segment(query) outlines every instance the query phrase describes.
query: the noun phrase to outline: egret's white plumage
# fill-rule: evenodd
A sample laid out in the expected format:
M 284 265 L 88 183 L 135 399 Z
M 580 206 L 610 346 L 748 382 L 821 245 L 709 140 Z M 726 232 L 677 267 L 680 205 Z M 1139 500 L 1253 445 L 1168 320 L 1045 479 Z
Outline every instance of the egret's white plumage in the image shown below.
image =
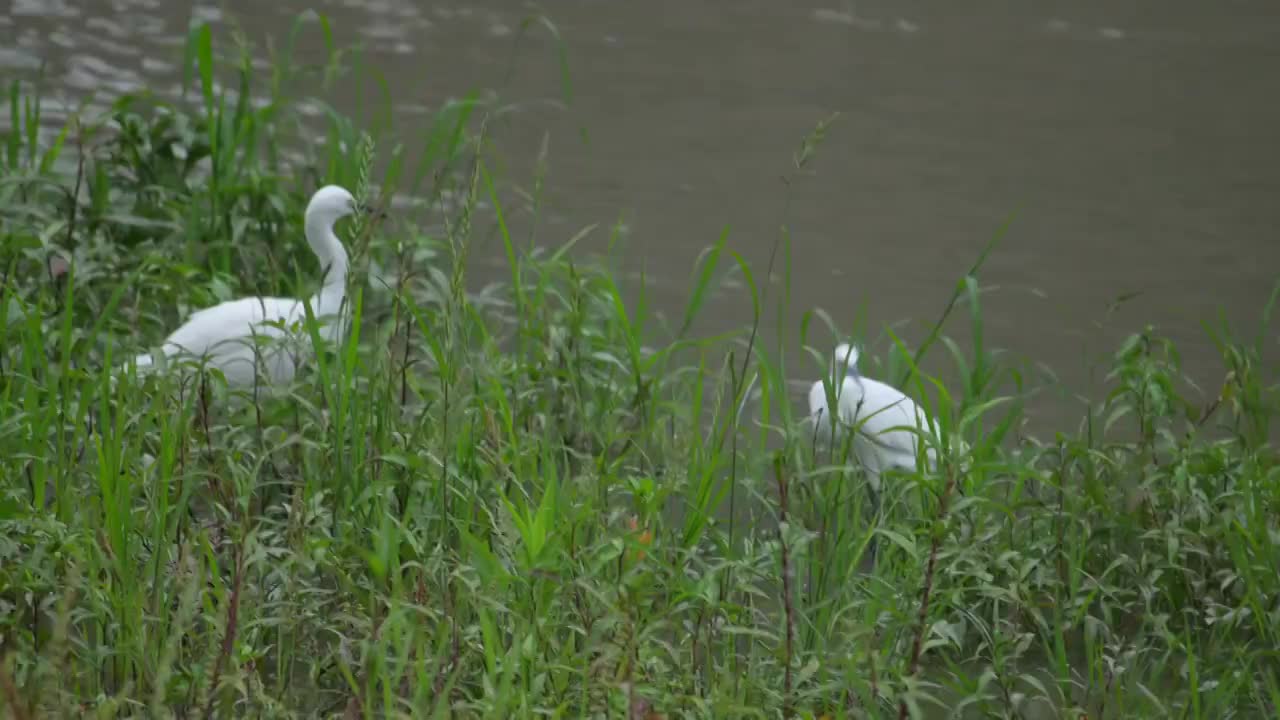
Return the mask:
M 906 395 L 892 386 L 860 375 L 857 369 L 858 351 L 853 345 L 841 344 L 835 349 L 831 371 L 830 386 L 836 403 L 838 420 L 833 427 L 826 388 L 823 381 L 815 382 L 809 393 L 810 418 L 820 439 L 843 439 L 842 430 L 855 429 L 851 447 L 855 457 L 866 470 L 873 511 L 878 515 L 880 508 L 881 475 L 894 467 L 911 472 L 917 470 L 921 449 L 928 467 L 937 467 L 936 428 L 922 409 Z M 873 564 L 877 556 L 877 537 L 872 534 L 867 551 Z
M 271 384 L 289 383 L 295 375 L 297 354 L 285 329 L 305 321 L 306 311 L 302 301 L 294 298 L 244 297 L 197 311 L 165 340 L 160 350 L 167 357 L 188 357 L 203 360 L 206 366 L 219 369 L 225 376 L 229 385 L 243 387 L 255 384 L 256 361 L 260 358 L 264 366 L 263 382 Z M 356 211 L 356 200 L 346 189 L 331 185 L 322 188 L 313 195 L 306 209 L 304 224 L 305 235 L 325 274 L 320 290 L 307 301 L 320 326 L 319 335 L 332 343 L 341 337 L 345 326 L 341 316 L 349 258 L 334 230 L 336 221 Z M 137 367 L 142 370 L 156 363 L 151 353 L 135 357 Z M 267 338 L 262 347 L 256 338 Z
M 882 472 L 894 467 L 910 471 L 917 470 L 918 446 L 924 441 L 926 461 L 932 466 L 936 461 L 936 451 L 919 433 L 933 434 L 933 427 L 924 411 L 910 398 L 892 386 L 860 375 L 857 369 L 858 351 L 852 345 L 842 344 L 836 348 L 831 369 L 832 390 L 837 403 L 839 422 L 837 428 L 856 428 L 857 433 L 853 440 L 853 451 L 857 459 L 866 469 L 875 487 Z M 826 387 L 823 381 L 817 381 L 811 388 L 809 394 L 810 417 L 820 440 L 832 436 L 831 416 Z

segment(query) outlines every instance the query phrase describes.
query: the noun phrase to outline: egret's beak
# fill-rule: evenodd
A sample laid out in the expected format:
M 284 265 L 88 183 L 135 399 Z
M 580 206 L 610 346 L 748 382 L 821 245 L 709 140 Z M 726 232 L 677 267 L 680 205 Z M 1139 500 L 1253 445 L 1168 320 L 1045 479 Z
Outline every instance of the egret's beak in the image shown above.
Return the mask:
M 358 207 L 358 212 L 367 220 L 380 222 L 386 219 L 388 213 L 380 206 L 371 203 Z

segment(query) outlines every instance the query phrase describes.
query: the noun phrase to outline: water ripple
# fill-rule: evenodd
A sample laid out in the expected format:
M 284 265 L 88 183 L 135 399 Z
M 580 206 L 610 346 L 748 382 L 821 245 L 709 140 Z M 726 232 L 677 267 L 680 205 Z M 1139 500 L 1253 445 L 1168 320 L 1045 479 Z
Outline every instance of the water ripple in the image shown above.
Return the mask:
M 30 71 L 38 70 L 42 61 L 36 56 L 28 53 L 18 48 L 0 46 L 0 68 L 7 70 Z
M 912 20 L 900 17 L 890 22 L 875 18 L 866 17 L 851 11 L 828 8 L 819 8 L 812 11 L 811 15 L 812 19 L 820 23 L 845 25 L 867 32 L 895 31 L 906 34 L 912 34 L 920 31 L 920 25 Z
M 20 17 L 71 18 L 78 17 L 80 13 L 79 9 L 74 7 L 65 0 L 13 0 L 10 12 L 11 15 Z
M 119 40 L 129 39 L 131 33 L 119 23 L 110 19 L 102 17 L 90 17 L 85 22 L 86 28 L 92 31 L 104 33 L 114 39 Z
M 68 58 L 67 69 L 62 81 L 71 88 L 84 91 L 93 91 L 107 88 L 119 94 L 135 92 L 146 85 L 138 73 L 130 69 L 118 66 L 100 58 L 82 53 Z

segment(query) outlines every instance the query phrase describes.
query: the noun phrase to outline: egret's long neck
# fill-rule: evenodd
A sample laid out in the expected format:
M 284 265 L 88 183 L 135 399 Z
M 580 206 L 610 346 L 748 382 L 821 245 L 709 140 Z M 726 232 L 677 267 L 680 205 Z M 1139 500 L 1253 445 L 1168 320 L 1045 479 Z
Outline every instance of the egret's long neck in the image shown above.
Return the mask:
M 851 362 L 843 358 L 839 358 L 836 365 L 835 372 L 837 378 L 845 378 L 857 380 L 860 376 L 856 361 Z
M 313 311 L 318 316 L 329 315 L 338 313 L 345 294 L 345 285 L 349 262 L 348 256 L 333 229 L 333 222 L 326 218 L 307 218 L 305 229 L 307 238 L 320 263 L 320 270 L 324 274 L 321 289 L 317 292 L 313 305 Z
M 856 349 L 853 349 L 848 346 L 841 346 L 836 349 L 834 363 L 837 369 L 837 374 L 849 379 L 857 380 L 859 376 L 857 365 L 858 356 Z

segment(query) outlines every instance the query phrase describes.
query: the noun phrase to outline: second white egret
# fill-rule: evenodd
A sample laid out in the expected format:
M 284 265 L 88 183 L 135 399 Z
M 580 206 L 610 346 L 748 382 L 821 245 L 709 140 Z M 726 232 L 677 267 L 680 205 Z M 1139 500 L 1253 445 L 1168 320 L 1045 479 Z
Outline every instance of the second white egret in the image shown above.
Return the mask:
M 830 441 L 833 447 L 844 435 L 840 430 L 853 430 L 852 451 L 857 461 L 865 468 L 873 513 L 880 515 L 881 475 L 894 467 L 913 473 L 917 468 L 921 449 L 928 467 L 936 467 L 937 450 L 930 442 L 936 431 L 926 414 L 911 398 L 892 386 L 861 375 L 857 369 L 858 351 L 853 345 L 841 344 L 836 348 L 831 368 L 830 388 L 837 410 L 833 420 L 825 382 L 821 380 L 813 384 L 809 393 L 810 419 L 819 438 Z M 868 544 L 869 557 L 875 562 L 877 545 L 874 534 Z
M 892 386 L 861 375 L 857 369 L 858 349 L 850 344 L 841 344 L 835 349 L 831 371 L 831 386 L 837 408 L 838 427 L 842 425 L 856 430 L 853 449 L 856 457 L 874 479 L 887 470 L 894 467 L 910 471 L 917 470 L 918 451 L 923 439 L 920 434 L 932 435 L 935 429 L 926 414 L 911 398 Z M 832 422 L 826 386 L 821 380 L 812 385 L 809 394 L 810 417 L 820 438 L 832 436 Z M 925 442 L 924 452 L 930 467 L 936 462 L 936 448 Z

